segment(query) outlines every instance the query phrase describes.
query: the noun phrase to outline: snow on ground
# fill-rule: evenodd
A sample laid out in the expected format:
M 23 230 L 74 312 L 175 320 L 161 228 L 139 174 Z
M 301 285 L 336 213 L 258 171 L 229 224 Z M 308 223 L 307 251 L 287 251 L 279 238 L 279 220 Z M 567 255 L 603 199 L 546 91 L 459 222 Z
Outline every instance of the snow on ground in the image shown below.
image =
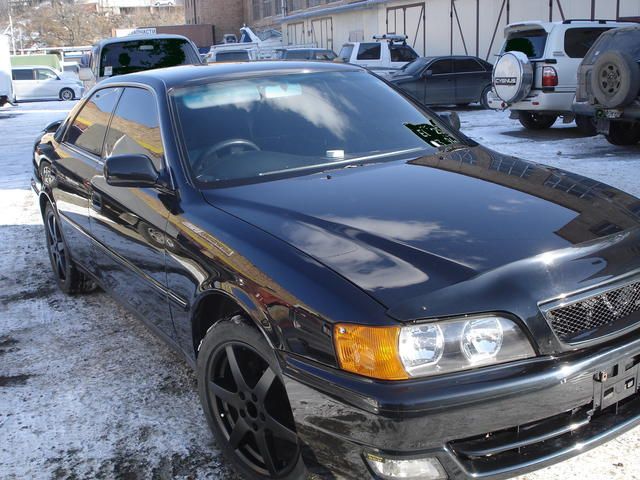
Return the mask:
M 142 325 L 103 293 L 72 297 L 65 296 L 55 288 L 47 257 L 41 222 L 30 187 L 32 144 L 42 126 L 65 115 L 73 102 L 41 102 L 0 109 L 0 323 L 0 479 L 91 478 L 197 478 L 228 479 L 235 478 L 225 467 L 209 434 L 197 397 L 194 375 L 185 363 Z M 640 196 L 640 147 L 626 148 L 610 146 L 603 137 L 583 138 L 571 124 L 540 132 L 527 132 L 505 114 L 471 108 L 459 112 L 464 133 L 495 150 L 571 170 L 605 182 Z M 636 429 L 602 447 L 556 466 L 519 478 L 523 480 L 576 479 L 640 479 L 640 429 Z

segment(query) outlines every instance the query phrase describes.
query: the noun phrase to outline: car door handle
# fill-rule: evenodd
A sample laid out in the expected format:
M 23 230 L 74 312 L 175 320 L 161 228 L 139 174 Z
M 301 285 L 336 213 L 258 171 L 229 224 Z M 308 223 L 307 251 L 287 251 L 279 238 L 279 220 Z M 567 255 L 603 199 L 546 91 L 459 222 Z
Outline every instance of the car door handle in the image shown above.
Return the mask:
M 100 194 L 96 192 L 93 192 L 91 196 L 91 202 L 92 206 L 95 210 L 100 211 L 102 207 L 102 198 Z

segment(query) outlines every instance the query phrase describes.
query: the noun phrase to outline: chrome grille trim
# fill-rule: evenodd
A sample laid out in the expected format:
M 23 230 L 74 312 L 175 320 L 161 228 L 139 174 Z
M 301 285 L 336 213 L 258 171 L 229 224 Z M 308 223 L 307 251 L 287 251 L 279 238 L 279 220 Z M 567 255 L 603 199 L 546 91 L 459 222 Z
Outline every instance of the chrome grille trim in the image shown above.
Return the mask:
M 631 274 L 600 285 L 571 294 L 565 295 L 555 300 L 540 303 L 539 307 L 551 328 L 561 342 L 572 345 L 595 342 L 620 335 L 640 325 L 640 324 L 628 325 L 629 316 L 640 312 L 640 278 L 636 271 Z M 616 322 L 621 322 L 620 329 L 615 329 Z M 598 334 L 598 330 L 607 329 L 606 333 Z

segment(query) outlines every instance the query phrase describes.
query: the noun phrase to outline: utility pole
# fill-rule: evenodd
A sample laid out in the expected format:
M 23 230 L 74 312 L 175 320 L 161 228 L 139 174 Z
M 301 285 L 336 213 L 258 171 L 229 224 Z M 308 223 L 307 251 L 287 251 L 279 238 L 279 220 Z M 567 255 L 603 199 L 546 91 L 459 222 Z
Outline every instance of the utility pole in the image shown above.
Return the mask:
M 12 16 L 10 12 L 9 14 L 9 20 L 10 34 L 12 41 L 12 48 L 13 52 L 12 52 L 15 56 L 16 52 L 16 47 L 14 31 L 12 20 Z M 9 3 L 9 9 L 11 9 L 11 3 Z M 8 11 L 11 12 L 11 10 Z

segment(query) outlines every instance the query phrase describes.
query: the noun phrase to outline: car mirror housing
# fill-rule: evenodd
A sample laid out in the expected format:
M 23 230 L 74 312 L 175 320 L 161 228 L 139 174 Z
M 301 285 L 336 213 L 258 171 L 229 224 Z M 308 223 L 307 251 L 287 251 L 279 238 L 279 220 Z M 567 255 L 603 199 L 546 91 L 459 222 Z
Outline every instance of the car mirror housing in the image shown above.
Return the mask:
M 423 77 L 431 77 L 433 75 L 433 71 L 429 69 L 430 70 L 426 70 L 423 74 Z
M 107 158 L 104 165 L 104 174 L 107 184 L 114 186 L 119 186 L 137 188 L 152 187 L 157 185 L 158 178 L 158 174 L 150 158 L 145 155 L 137 154 L 127 154 L 123 155 L 118 155 Z
M 92 79 L 92 73 L 90 68 L 85 67 L 81 67 L 79 70 L 78 75 L 80 80 L 83 81 L 91 81 Z
M 440 113 L 440 117 L 449 125 L 455 130 L 459 130 L 461 125 L 459 116 L 456 112 L 452 111 L 448 111 L 450 112 L 446 112 Z
M 55 133 L 63 122 L 65 120 L 61 119 L 50 123 L 45 127 L 43 131 L 46 133 Z

